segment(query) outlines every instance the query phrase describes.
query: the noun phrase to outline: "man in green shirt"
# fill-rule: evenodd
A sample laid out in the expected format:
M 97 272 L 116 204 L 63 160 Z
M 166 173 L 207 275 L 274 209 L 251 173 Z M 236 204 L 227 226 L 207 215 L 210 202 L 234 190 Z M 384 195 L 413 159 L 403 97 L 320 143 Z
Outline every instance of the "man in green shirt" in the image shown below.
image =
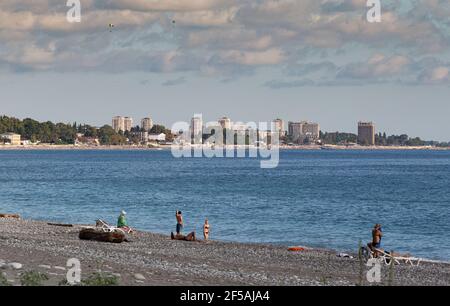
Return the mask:
M 124 230 L 125 232 L 130 233 L 134 231 L 128 226 L 128 224 L 126 218 L 126 212 L 122 210 L 121 214 L 119 216 L 117 224 L 117 227 Z

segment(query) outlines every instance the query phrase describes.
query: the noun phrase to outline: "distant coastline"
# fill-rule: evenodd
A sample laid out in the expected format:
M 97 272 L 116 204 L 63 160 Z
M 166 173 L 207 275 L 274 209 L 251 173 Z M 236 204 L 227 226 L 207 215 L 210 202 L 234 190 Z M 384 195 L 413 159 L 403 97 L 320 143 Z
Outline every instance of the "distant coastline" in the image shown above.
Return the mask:
M 171 145 L 150 146 L 138 145 L 100 145 L 96 146 L 82 145 L 62 145 L 41 144 L 37 145 L 0 145 L 0 150 L 20 151 L 21 150 L 25 151 L 30 150 L 151 150 L 149 151 L 167 150 L 171 150 Z M 338 145 L 300 145 L 296 146 L 279 146 L 280 150 L 362 150 L 360 151 L 369 150 L 403 150 L 407 151 L 412 150 L 422 150 L 445 151 L 450 150 L 450 147 L 419 146 L 364 146 L 356 145 L 352 146 Z M 234 146 L 237 148 L 243 148 L 238 146 Z M 244 147 L 247 149 L 250 147 L 246 146 Z

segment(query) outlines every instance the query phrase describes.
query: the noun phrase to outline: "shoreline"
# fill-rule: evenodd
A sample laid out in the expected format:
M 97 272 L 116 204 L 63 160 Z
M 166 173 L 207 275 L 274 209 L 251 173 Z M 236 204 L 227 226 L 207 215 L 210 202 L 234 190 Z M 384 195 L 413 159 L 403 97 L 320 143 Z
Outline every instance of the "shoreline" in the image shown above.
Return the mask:
M 45 144 L 41 145 L 0 145 L 0 151 L 40 151 L 38 150 L 47 151 L 69 150 L 102 151 L 131 151 L 135 150 L 148 151 L 155 151 L 170 150 L 172 145 L 164 145 L 152 147 L 148 146 L 116 145 L 118 146 L 110 145 L 91 146 L 77 145 L 50 145 Z M 299 150 L 318 150 L 339 151 L 343 150 L 354 151 L 435 151 L 450 151 L 450 147 L 413 146 L 354 146 L 332 145 L 300 145 L 298 146 L 281 146 L 278 148 L 282 151 Z M 256 148 L 258 147 L 240 146 L 233 146 L 233 147 L 243 149 Z M 190 146 L 193 148 L 200 147 L 198 146 Z M 209 148 L 209 146 L 203 146 Z
M 24 266 L 17 270 L 2 270 L 13 285 L 19 284 L 20 273 L 24 271 L 38 271 L 49 276 L 48 285 L 57 285 L 66 275 L 66 261 L 70 258 L 78 258 L 81 263 L 84 277 L 99 271 L 118 277 L 119 285 L 192 285 L 196 286 L 209 285 L 287 285 L 291 286 L 310 285 L 354 286 L 361 282 L 360 263 L 356 254 L 351 254 L 354 258 L 338 257 L 334 250 L 309 248 L 301 252 L 288 252 L 287 246 L 270 244 L 213 241 L 207 242 L 190 242 L 170 240 L 170 236 L 141 231 L 127 237 L 131 241 L 118 244 L 80 240 L 77 235 L 82 226 L 64 227 L 49 225 L 43 221 L 7 219 L 0 218 L 0 263 L 19 263 Z M 376 285 L 426 285 L 450 285 L 450 263 L 424 262 L 418 267 L 403 264 L 394 267 L 394 279 L 389 279 L 389 268 L 382 266 L 382 283 Z M 366 280 L 365 274 L 369 268 L 364 266 L 363 285 L 371 285 Z

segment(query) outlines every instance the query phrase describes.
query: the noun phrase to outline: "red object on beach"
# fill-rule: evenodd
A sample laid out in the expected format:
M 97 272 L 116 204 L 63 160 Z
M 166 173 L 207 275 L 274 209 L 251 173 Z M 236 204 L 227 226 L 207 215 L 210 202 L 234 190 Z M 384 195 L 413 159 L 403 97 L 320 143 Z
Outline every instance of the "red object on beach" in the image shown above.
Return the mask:
M 0 214 L 0 218 L 11 219 L 20 219 L 20 215 L 16 214 L 2 214 L 4 213 Z
M 302 247 L 297 246 L 295 247 L 290 247 L 289 246 L 288 251 L 295 252 L 305 251 L 306 249 Z

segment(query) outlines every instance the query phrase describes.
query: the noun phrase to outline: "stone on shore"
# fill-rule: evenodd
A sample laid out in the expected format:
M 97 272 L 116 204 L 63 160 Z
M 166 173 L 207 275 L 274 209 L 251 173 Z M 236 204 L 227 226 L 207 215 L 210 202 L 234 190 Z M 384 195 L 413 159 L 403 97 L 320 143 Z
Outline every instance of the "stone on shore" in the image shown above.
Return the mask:
M 6 269 L 19 270 L 23 268 L 23 265 L 20 263 L 15 262 L 9 263 L 1 263 L 0 261 L 0 268 L 2 269 Z
M 137 280 L 144 281 L 146 279 L 145 276 L 139 273 L 135 273 L 137 274 L 134 274 L 135 279 Z

